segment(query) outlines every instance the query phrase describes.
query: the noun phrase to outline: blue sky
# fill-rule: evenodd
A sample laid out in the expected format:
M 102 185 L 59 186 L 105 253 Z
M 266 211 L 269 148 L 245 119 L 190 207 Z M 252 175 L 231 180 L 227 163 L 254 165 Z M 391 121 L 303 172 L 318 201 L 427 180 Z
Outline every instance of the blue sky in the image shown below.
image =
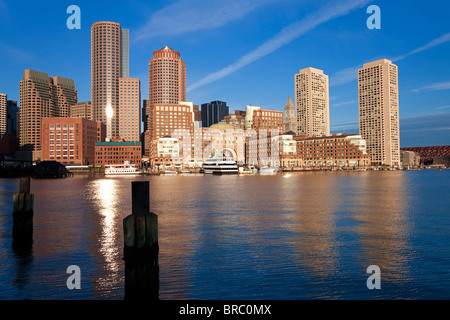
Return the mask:
M 390 59 L 399 66 L 401 135 L 401 146 L 438 145 L 450 145 L 450 26 L 448 15 L 450 4 L 444 1 L 425 2 L 408 0 L 386 1 L 350 0 L 340 1 L 308 0 L 248 0 L 100 1 L 19 1 L 0 0 L 0 92 L 8 94 L 8 99 L 19 100 L 19 84 L 24 70 L 29 68 L 45 72 L 52 76 L 74 78 L 80 101 L 90 100 L 90 26 L 97 21 L 115 21 L 130 30 L 130 76 L 141 78 L 142 99 L 148 98 L 148 62 L 155 50 L 167 45 L 180 52 L 187 65 L 187 100 L 199 104 L 215 100 L 226 101 L 232 111 L 236 109 L 244 110 L 247 103 L 269 109 L 283 110 L 288 96 L 294 97 L 294 75 L 305 67 L 321 68 L 330 78 L 330 119 L 332 132 L 358 133 L 358 115 L 356 70 L 365 63 L 382 58 Z M 81 30 L 70 30 L 66 28 L 67 7 L 74 4 L 81 8 Z M 366 27 L 367 7 L 374 4 L 381 8 L 381 30 L 370 30 Z

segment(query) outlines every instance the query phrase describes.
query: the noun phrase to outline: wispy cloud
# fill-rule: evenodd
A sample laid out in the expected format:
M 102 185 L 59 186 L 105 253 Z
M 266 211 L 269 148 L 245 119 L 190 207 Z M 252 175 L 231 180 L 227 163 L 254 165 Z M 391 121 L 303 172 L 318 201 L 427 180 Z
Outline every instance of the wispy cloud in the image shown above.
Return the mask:
M 187 90 L 190 91 L 197 88 L 216 81 L 223 78 L 260 59 L 272 53 L 278 49 L 326 22 L 335 18 L 346 15 L 354 10 L 363 6 L 372 0 L 349 0 L 347 1 L 341 1 L 328 4 L 299 21 L 288 26 L 283 29 L 277 34 L 252 51 L 242 57 L 235 62 L 220 70 L 212 73 L 191 85 Z
M 333 87 L 349 83 L 357 79 L 357 74 L 358 70 L 363 66 L 363 62 L 361 64 L 343 69 L 337 72 L 330 77 L 330 86 Z M 390 61 L 397 62 L 406 58 L 414 54 L 425 51 L 450 41 L 450 33 L 446 33 L 422 46 L 415 49 L 405 54 L 392 58 Z M 375 58 L 370 60 L 371 61 L 377 60 L 379 58 Z
M 217 28 L 244 17 L 255 10 L 266 5 L 277 2 L 274 0 L 211 0 L 207 1 L 201 0 L 179 0 L 165 7 L 154 13 L 143 27 L 136 31 L 134 40 L 138 41 L 160 36 L 175 36 L 201 30 Z
M 441 110 L 445 109 L 450 108 L 450 105 L 445 105 L 447 106 L 443 106 L 435 108 L 433 109 L 435 110 Z
M 450 81 L 448 82 L 444 82 L 436 83 L 411 90 L 411 92 L 417 93 L 425 91 L 432 91 L 449 90 L 450 88 Z
M 411 51 L 403 55 L 401 55 L 392 59 L 393 62 L 396 62 L 402 60 L 411 55 L 430 49 L 435 47 L 439 45 L 450 41 L 450 32 L 445 34 L 440 37 L 433 40 L 423 46 L 422 46 Z
M 336 103 L 330 103 L 331 107 L 339 107 L 341 106 L 354 104 L 358 102 L 359 101 L 353 100 L 349 101 L 348 101 Z

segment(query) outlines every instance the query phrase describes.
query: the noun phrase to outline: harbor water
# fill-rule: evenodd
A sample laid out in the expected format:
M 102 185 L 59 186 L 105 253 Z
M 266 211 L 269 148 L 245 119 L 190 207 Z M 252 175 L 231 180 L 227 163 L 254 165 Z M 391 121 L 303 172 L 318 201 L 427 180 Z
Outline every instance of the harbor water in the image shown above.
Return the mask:
M 150 210 L 159 216 L 159 237 L 160 299 L 258 299 L 285 300 L 308 299 L 450 299 L 450 170 L 422 170 L 415 171 L 308 172 L 269 176 L 251 175 L 246 176 L 180 175 L 105 177 L 76 176 L 71 178 L 31 180 L 31 192 L 35 196 L 33 244 L 31 250 L 18 250 L 12 247 L 12 199 L 18 188 L 18 179 L 0 179 L 0 299 L 77 299 L 124 300 L 124 269 L 122 220 L 131 213 L 131 181 L 150 180 Z M 81 290 L 69 290 L 65 284 L 69 276 L 66 271 L 70 265 L 78 265 L 81 271 Z M 368 278 L 367 267 L 377 264 L 381 271 L 381 289 L 369 290 L 366 284 Z

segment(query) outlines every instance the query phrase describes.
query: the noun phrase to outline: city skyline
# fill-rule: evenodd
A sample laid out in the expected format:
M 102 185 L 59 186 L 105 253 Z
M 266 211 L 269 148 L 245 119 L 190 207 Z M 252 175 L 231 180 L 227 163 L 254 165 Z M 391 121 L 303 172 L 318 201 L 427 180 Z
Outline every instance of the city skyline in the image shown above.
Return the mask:
M 168 46 L 180 52 L 187 65 L 187 101 L 200 104 L 215 100 L 227 101 L 231 113 L 237 109 L 244 110 L 246 105 L 253 104 L 262 108 L 283 111 L 287 96 L 294 96 L 294 75 L 301 69 L 309 67 L 319 68 L 330 77 L 330 125 L 332 133 L 343 132 L 358 133 L 358 108 L 357 71 L 365 63 L 381 58 L 390 59 L 399 66 L 399 91 L 401 146 L 441 145 L 448 144 L 449 96 L 450 83 L 443 70 L 450 66 L 445 56 L 450 54 L 450 35 L 446 29 L 444 11 L 421 7 L 418 1 L 410 2 L 401 1 L 394 4 L 383 1 L 335 1 L 327 5 L 323 2 L 303 3 L 287 0 L 276 2 L 267 0 L 258 2 L 246 1 L 213 1 L 209 2 L 193 1 L 155 2 L 149 5 L 135 0 L 132 5 L 113 2 L 106 9 L 97 4 L 80 1 L 76 4 L 81 8 L 81 30 L 68 30 L 66 24 L 68 3 L 64 2 L 52 7 L 48 4 L 40 4 L 39 24 L 33 12 L 38 4 L 31 3 L 24 8 L 9 1 L 0 1 L 4 9 L 0 18 L 2 79 L 0 83 L 0 92 L 7 94 L 9 100 L 19 100 L 19 82 L 24 69 L 40 70 L 74 79 L 80 101 L 90 101 L 90 29 L 92 24 L 99 21 L 114 21 L 130 29 L 130 76 L 141 80 L 142 99 L 147 99 L 148 63 L 154 50 Z M 366 26 L 367 8 L 371 3 L 381 7 L 382 24 L 380 30 L 369 30 Z M 183 13 L 189 13 L 184 28 L 172 23 Z M 13 24 L 19 19 L 27 22 L 22 25 Z M 26 50 L 24 39 L 28 44 L 34 50 Z M 49 42 L 56 37 L 58 45 Z M 433 19 L 433 27 L 428 25 L 429 19 Z M 197 21 L 203 15 L 209 19 Z M 322 22 L 309 23 L 314 18 Z

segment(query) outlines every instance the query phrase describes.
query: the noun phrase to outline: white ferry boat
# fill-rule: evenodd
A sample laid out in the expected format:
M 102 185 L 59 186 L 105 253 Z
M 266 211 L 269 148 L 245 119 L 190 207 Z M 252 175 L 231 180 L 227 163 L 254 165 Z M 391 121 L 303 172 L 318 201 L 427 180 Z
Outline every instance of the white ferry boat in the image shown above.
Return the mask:
M 222 157 L 211 157 L 213 158 L 208 158 L 203 164 L 203 169 L 205 174 L 237 174 L 239 173 L 238 168 L 236 161 Z
M 105 175 L 136 175 L 142 173 L 139 169 L 135 164 L 131 164 L 127 161 L 123 163 L 125 164 L 110 165 L 106 165 L 105 168 Z
M 274 167 L 264 167 L 260 168 L 260 174 L 263 175 L 273 175 L 278 173 L 278 168 Z

